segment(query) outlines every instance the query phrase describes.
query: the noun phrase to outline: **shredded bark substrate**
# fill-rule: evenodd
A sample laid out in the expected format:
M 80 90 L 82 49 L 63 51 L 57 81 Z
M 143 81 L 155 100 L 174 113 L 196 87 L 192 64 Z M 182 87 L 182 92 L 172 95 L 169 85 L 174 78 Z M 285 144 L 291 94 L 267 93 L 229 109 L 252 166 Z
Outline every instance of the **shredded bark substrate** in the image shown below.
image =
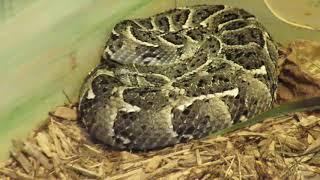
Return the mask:
M 320 117 L 301 113 L 279 117 L 275 119 L 270 119 L 262 123 L 229 134 L 223 137 L 210 137 L 200 140 L 195 140 L 185 144 L 181 144 L 161 150 L 148 152 L 138 152 L 134 153 L 123 151 L 113 151 L 91 141 L 86 131 L 80 127 L 76 119 L 76 108 L 66 107 L 59 107 L 50 114 L 45 124 L 24 141 L 13 140 L 14 147 L 11 151 L 11 157 L 0 166 L 0 179 L 111 179 L 212 179 L 216 178 L 231 179 L 292 179 L 320 178 Z

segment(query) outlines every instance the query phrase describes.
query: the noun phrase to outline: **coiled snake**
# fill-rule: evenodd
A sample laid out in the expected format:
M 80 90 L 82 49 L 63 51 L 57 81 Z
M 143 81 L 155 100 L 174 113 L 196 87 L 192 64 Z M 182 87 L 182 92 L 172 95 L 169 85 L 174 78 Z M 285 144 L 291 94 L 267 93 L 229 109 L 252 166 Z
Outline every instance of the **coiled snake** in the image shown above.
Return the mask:
M 274 94 L 277 86 L 276 63 L 278 56 L 276 47 L 272 39 L 261 23 L 251 14 L 242 9 L 220 5 L 200 5 L 190 7 L 173 9 L 147 18 L 122 21 L 115 26 L 106 45 L 101 62 L 86 78 L 80 93 L 79 113 L 81 120 L 89 130 L 91 136 L 107 145 L 120 149 L 127 149 L 146 150 L 165 147 L 194 138 L 200 138 L 238 122 L 243 121 L 270 108 L 275 98 Z

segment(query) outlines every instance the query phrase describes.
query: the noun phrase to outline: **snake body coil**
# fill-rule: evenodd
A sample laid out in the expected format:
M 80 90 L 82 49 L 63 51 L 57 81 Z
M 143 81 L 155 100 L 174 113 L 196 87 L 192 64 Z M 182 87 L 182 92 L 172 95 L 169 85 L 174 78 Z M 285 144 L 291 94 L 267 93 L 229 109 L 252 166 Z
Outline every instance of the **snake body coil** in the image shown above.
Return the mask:
M 278 56 L 276 47 L 272 39 L 263 26 L 254 16 L 242 9 L 219 5 L 200 5 L 190 7 L 171 10 L 147 18 L 122 21 L 115 26 L 106 45 L 101 62 L 86 78 L 80 93 L 79 113 L 81 120 L 88 129 L 92 137 L 112 147 L 120 149 L 128 149 L 145 150 L 165 147 L 194 138 L 200 138 L 269 109 L 272 105 L 277 84 L 276 63 Z

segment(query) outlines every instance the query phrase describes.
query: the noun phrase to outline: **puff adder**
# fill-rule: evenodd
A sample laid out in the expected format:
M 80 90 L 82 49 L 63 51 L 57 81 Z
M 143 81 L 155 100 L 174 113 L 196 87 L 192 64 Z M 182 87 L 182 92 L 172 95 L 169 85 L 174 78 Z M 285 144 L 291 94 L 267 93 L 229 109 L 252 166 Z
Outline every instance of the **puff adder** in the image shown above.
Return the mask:
M 270 35 L 259 21 L 251 14 L 243 9 L 219 5 L 200 5 L 170 10 L 147 18 L 122 21 L 115 26 L 106 44 L 101 63 L 94 69 L 90 73 L 84 81 L 80 94 L 79 112 L 81 120 L 87 128 L 91 136 L 107 145 L 119 149 L 147 150 L 166 147 L 192 139 L 196 139 L 230 126 L 235 123 L 245 120 L 270 108 L 274 101 L 277 84 L 276 63 L 278 56 L 277 49 Z

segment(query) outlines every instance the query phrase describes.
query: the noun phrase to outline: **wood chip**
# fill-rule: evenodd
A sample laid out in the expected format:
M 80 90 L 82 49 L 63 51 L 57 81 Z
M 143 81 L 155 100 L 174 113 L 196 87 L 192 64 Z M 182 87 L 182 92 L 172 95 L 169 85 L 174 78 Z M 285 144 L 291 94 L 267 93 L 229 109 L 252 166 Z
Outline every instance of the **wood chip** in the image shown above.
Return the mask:
M 309 145 L 313 143 L 315 140 L 312 135 L 308 133 L 307 137 L 307 141 Z
M 145 179 L 145 174 L 142 168 L 138 168 L 140 169 L 137 169 L 130 171 L 126 173 L 119 174 L 114 176 L 108 177 L 105 179 L 112 180 L 128 179 L 130 179 L 138 178 L 137 180 Z
M 39 145 L 41 150 L 47 155 L 45 156 L 52 157 L 52 147 L 50 141 L 49 143 L 49 138 L 47 133 L 43 132 L 39 132 L 38 134 L 37 132 L 36 138 L 35 136 L 38 145 Z
M 196 149 L 195 153 L 196 151 L 196 159 L 197 165 L 201 165 L 202 164 L 202 160 L 199 149 Z
M 268 136 L 267 134 L 263 133 L 252 132 L 246 131 L 240 131 L 242 132 L 238 132 L 238 133 L 234 135 L 241 136 L 259 136 L 264 137 L 264 138 Z
M 51 169 L 52 167 L 52 166 L 49 162 L 48 158 L 44 155 L 42 154 L 40 150 L 37 146 L 32 144 L 28 142 L 25 142 L 25 146 L 23 147 L 23 151 L 25 152 L 36 159 L 37 160 L 47 169 Z
M 83 144 L 84 147 L 86 147 L 91 151 L 97 154 L 101 154 L 102 152 L 97 149 L 96 148 L 86 144 Z
M 93 171 L 91 171 L 87 169 L 81 167 L 77 165 L 67 165 L 67 167 L 87 177 L 92 178 L 99 178 L 103 175 L 97 173 Z
M 304 127 L 308 127 L 312 126 L 317 125 L 317 124 L 319 121 L 317 117 L 313 116 L 310 116 L 306 117 L 302 117 L 298 120 L 300 120 L 300 125 L 302 125 Z
M 232 142 L 228 141 L 227 142 L 226 149 L 230 151 L 234 150 L 234 146 L 233 146 Z
M 31 173 L 32 169 L 33 169 L 32 165 L 28 159 L 24 154 L 19 151 L 13 150 L 11 150 L 11 154 L 17 161 L 18 162 L 19 162 L 21 166 L 27 173 Z
M 49 128 L 49 132 L 48 130 L 50 136 L 53 141 L 53 145 L 54 151 L 58 153 L 60 157 L 66 157 L 66 153 L 63 151 L 60 140 L 58 138 L 56 132 L 57 127 L 52 123 L 50 123 L 48 127 Z
M 153 177 L 155 176 L 164 173 L 162 174 L 167 174 L 166 170 L 167 171 L 173 170 L 176 167 L 178 167 L 178 162 L 176 161 L 169 161 L 167 164 L 159 168 L 152 172 L 153 173 L 148 174 L 148 177 Z
M 54 116 L 65 119 L 66 120 L 77 120 L 77 113 L 75 109 L 72 109 L 68 107 L 57 107 L 53 114 Z
M 18 171 L 14 171 L 9 169 L 3 168 L 5 169 L 0 169 L 0 173 L 2 173 L 8 176 L 13 179 L 31 180 L 35 179 L 33 177 L 26 174 Z
M 137 155 L 126 151 L 122 151 L 121 153 L 120 151 L 120 156 L 123 162 L 124 161 L 133 161 L 141 158 Z
M 316 152 L 320 151 L 320 137 L 319 137 L 305 150 L 304 154 L 313 153 L 311 152 Z
M 155 171 L 160 165 L 162 161 L 162 158 L 159 156 L 155 156 L 151 158 L 150 161 L 145 164 L 144 169 L 146 173 L 149 173 Z
M 280 142 L 295 150 L 297 150 L 302 151 L 306 149 L 306 146 L 295 137 L 290 136 L 282 134 L 278 135 L 277 136 Z
M 63 147 L 64 152 L 66 152 L 66 154 L 72 154 L 72 143 L 71 145 L 69 137 L 66 136 L 61 129 L 57 126 L 53 126 L 53 131 L 55 134 L 57 138 L 58 136 L 60 143 L 62 149 Z

